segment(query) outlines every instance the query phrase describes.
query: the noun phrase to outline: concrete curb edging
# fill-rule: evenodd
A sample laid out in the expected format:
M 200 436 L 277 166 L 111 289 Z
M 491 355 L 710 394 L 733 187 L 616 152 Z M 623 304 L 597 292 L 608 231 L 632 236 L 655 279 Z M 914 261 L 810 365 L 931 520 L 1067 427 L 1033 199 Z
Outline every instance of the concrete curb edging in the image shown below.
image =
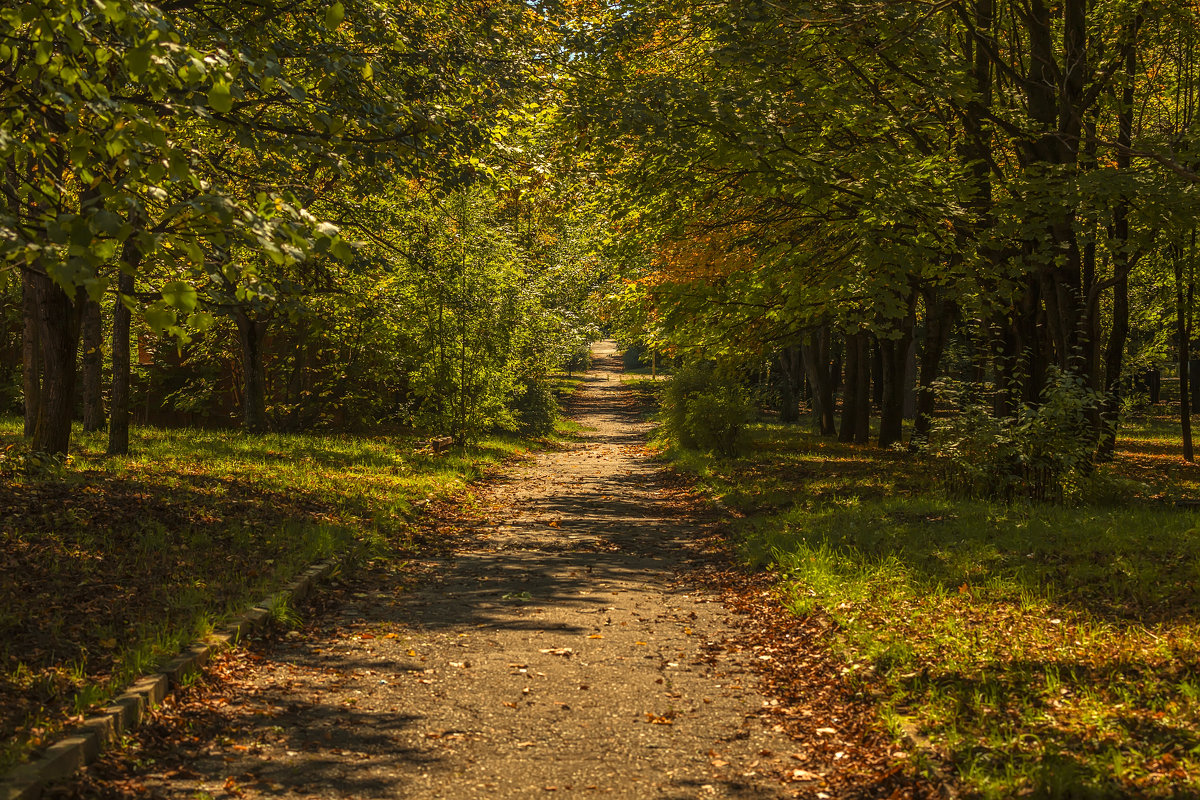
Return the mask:
M 241 639 L 268 626 L 273 608 L 281 602 L 297 601 L 308 595 L 316 582 L 330 575 L 338 564 L 337 559 L 330 559 L 305 570 L 278 592 L 257 604 L 222 630 L 192 645 L 165 664 L 159 672 L 139 678 L 97 715 L 89 718 L 50 747 L 36 760 L 19 766 L 0 778 L 0 800 L 38 800 L 47 784 L 70 777 L 74 772 L 93 761 L 126 733 L 136 729 L 144 722 L 150 709 L 161 703 L 171 689 L 200 671 L 211 655 L 237 643 Z

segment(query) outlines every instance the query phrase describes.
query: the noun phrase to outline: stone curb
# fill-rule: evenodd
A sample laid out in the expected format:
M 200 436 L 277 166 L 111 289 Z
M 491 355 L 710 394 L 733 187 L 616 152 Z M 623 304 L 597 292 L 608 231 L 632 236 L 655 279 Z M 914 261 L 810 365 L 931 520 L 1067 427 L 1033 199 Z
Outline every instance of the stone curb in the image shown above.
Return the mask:
M 331 559 L 306 569 L 278 592 L 255 606 L 222 630 L 192 645 L 163 666 L 161 671 L 138 679 L 97 715 L 87 719 L 46 750 L 37 760 L 21 765 L 0 778 L 0 800 L 38 800 L 47 784 L 69 777 L 119 740 L 122 735 L 137 728 L 144 722 L 150 709 L 161 703 L 171 689 L 200 671 L 211 655 L 266 627 L 270 620 L 271 608 L 281 601 L 298 601 L 308 595 L 316 582 L 332 573 L 338 561 Z

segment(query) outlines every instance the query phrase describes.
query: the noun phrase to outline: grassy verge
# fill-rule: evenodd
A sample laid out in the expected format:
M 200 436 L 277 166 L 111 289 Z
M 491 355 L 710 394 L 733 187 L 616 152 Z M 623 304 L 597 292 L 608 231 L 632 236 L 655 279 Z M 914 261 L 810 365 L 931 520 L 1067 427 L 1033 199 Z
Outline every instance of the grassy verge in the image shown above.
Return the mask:
M 332 555 L 403 558 L 416 549 L 407 522 L 427 501 L 456 493 L 489 466 L 524 452 L 532 443 L 514 438 L 490 438 L 475 447 L 433 455 L 414 440 L 341 436 L 270 435 L 257 437 L 226 431 L 142 429 L 135 432 L 129 457 L 105 458 L 101 436 L 76 434 L 76 451 L 68 465 L 27 472 L 0 470 L 0 773 L 20 761 L 67 724 L 93 710 L 134 677 L 153 668 L 187 642 L 204 635 L 227 616 L 277 589 L 310 563 Z M 20 450 L 20 419 L 1 418 L 0 450 L 11 455 Z
M 1000 798 L 1027 794 L 1044 797 L 1197 796 L 1200 785 L 1200 515 L 1150 498 L 1195 495 L 1200 472 L 1173 455 L 1167 422 L 1150 420 L 1130 429 L 1117 468 L 1149 484 L 1144 499 L 1078 508 L 1012 506 L 948 499 L 939 492 L 928 464 L 904 454 L 843 445 L 781 425 L 759 425 L 752 451 L 743 459 L 723 460 L 688 452 L 667 451 L 674 463 L 741 516 L 737 527 L 745 559 L 778 571 L 782 596 L 797 614 L 823 614 L 835 622 L 836 644 L 848 676 L 875 697 L 884 719 L 898 735 L 910 733 L 927 742 L 979 797 Z

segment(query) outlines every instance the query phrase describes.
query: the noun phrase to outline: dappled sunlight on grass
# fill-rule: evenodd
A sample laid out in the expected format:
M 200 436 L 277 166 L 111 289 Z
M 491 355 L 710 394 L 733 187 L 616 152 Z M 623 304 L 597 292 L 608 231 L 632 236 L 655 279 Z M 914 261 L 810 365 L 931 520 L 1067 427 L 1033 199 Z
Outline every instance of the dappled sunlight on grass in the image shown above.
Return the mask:
M 283 585 L 308 564 L 335 555 L 355 559 L 402 558 L 416 549 L 409 522 L 430 500 L 456 493 L 494 464 L 525 452 L 533 443 L 511 436 L 490 437 L 466 449 L 455 447 L 436 455 L 415 438 L 273 434 L 255 437 L 237 431 L 143 428 L 134 430 L 129 457 L 106 457 L 104 435 L 76 433 L 69 466 L 40 473 L 8 472 L 0 481 L 0 767 L 13 763 L 71 718 L 102 702 L 117 689 L 226 617 Z M 0 448 L 21 446 L 20 419 L 0 417 Z
M 832 623 L 847 672 L 877 699 L 884 719 L 896 731 L 924 737 L 980 795 L 999 798 L 1032 791 L 1048 796 L 1119 795 L 1170 796 L 1179 791 L 1200 792 L 1200 520 L 1200 513 L 1149 498 L 1187 495 L 1195 487 L 1194 467 L 1171 461 L 1170 442 L 1157 436 L 1123 442 L 1114 471 L 1150 485 L 1136 498 L 1077 508 L 989 503 L 946 497 L 936 484 L 937 466 L 916 455 L 841 445 L 783 425 L 762 426 L 752 452 L 742 459 L 724 460 L 694 453 L 670 452 L 678 467 L 697 475 L 701 485 L 742 517 L 737 527 L 746 560 L 778 571 L 784 597 L 796 613 L 821 615 Z M 1145 469 L 1151 458 L 1170 465 L 1169 475 Z

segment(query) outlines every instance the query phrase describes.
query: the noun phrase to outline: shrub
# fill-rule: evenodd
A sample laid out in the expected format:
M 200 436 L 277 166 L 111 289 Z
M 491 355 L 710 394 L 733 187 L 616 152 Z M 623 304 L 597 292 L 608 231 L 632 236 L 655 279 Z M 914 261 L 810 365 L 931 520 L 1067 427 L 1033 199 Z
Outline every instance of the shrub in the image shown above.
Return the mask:
M 747 443 L 749 423 L 753 420 L 754 408 L 745 390 L 735 382 L 726 377 L 720 376 L 709 365 L 686 365 L 677 372 L 664 389 L 662 405 L 662 425 L 668 437 L 685 448 L 714 452 L 726 456 L 733 456 L 739 453 Z
M 981 404 L 966 404 L 961 412 L 936 425 L 928 451 L 940 462 L 947 489 L 953 494 L 1009 501 L 1020 497 L 1036 501 L 1065 501 L 1077 499 L 1094 466 L 1096 435 L 1092 419 L 1103 397 L 1074 374 L 1051 369 L 1040 404 L 1024 406 L 1014 418 L 995 418 Z
M 584 343 L 575 346 L 572 350 L 566 363 L 566 368 L 569 373 L 578 372 L 585 372 L 591 367 L 592 359 L 591 343 Z
M 517 428 L 524 435 L 543 436 L 552 432 L 559 417 L 559 406 L 550 388 L 545 381 L 529 378 L 523 382 L 513 400 L 512 409 Z

